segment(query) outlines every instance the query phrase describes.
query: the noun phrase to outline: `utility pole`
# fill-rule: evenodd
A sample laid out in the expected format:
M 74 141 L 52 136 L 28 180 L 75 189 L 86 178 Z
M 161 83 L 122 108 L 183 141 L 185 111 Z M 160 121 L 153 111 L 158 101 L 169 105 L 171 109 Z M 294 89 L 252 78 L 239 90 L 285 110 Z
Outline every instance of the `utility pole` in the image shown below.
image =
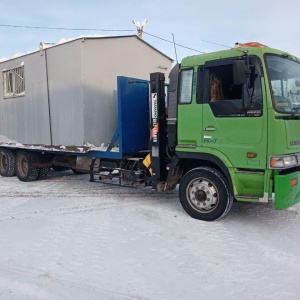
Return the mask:
M 138 37 L 142 39 L 143 28 L 147 22 L 147 19 L 145 19 L 145 20 L 141 22 L 133 20 L 134 21 L 132 21 L 135 26 L 136 26 L 138 34 L 137 35 Z

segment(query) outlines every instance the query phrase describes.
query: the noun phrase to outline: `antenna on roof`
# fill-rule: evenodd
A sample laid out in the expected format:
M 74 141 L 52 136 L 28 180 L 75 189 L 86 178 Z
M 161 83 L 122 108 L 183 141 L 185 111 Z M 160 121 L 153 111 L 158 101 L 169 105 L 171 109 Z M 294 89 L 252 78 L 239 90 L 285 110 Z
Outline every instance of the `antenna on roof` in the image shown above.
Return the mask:
M 172 32 L 173 39 L 173 43 L 176 57 L 176 61 L 178 65 L 178 60 L 176 46 L 174 35 Z
M 39 45 L 40 50 L 44 50 L 44 49 L 53 45 L 55 45 L 55 43 L 45 43 L 41 41 Z
M 132 21 L 135 26 L 136 26 L 138 34 L 137 35 L 138 37 L 142 39 L 143 28 L 147 22 L 147 19 L 145 19 L 145 20 L 141 22 L 133 20 L 134 21 Z

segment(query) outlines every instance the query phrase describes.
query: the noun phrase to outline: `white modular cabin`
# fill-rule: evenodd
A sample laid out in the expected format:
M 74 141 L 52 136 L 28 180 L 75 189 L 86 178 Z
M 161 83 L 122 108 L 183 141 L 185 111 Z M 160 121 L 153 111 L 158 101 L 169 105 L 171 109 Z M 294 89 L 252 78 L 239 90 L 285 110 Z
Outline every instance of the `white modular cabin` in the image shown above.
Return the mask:
M 165 73 L 166 80 L 171 69 L 173 60 L 138 37 L 134 36 L 100 37 L 81 37 L 67 42 L 44 48 L 43 47 L 38 51 L 5 61 L 0 63 L 2 74 L 2 82 L 0 94 L 0 146 L 4 144 L 34 146 L 42 145 L 47 146 L 74 146 L 78 147 L 90 144 L 97 146 L 110 141 L 118 125 L 117 110 L 117 76 L 125 76 L 149 80 L 150 73 L 155 72 Z

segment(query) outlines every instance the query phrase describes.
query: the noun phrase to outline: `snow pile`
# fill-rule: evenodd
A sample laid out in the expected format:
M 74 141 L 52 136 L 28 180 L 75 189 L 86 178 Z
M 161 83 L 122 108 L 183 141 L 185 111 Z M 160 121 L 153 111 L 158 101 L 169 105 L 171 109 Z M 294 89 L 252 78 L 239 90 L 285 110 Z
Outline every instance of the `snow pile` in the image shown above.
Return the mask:
M 0 143 L 3 145 L 18 144 L 17 141 L 14 140 L 2 135 L 0 135 Z

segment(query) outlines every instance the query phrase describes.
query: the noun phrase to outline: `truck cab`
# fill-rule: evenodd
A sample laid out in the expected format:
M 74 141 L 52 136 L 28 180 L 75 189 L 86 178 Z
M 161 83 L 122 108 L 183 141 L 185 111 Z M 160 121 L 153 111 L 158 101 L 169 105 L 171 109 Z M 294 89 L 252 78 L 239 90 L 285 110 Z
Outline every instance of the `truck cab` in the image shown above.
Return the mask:
M 220 218 L 229 211 L 233 201 L 260 202 L 267 203 L 273 197 L 276 209 L 284 209 L 300 201 L 300 68 L 299 59 L 289 54 L 258 43 L 248 43 L 246 44 L 237 44 L 233 49 L 185 58 L 171 73 L 170 88 L 175 81 L 177 88 L 170 89 L 170 106 L 178 108 L 170 111 L 168 118 L 168 132 L 169 146 L 174 152 L 181 173 L 179 190 L 180 200 L 184 208 L 192 217 L 208 221 Z

